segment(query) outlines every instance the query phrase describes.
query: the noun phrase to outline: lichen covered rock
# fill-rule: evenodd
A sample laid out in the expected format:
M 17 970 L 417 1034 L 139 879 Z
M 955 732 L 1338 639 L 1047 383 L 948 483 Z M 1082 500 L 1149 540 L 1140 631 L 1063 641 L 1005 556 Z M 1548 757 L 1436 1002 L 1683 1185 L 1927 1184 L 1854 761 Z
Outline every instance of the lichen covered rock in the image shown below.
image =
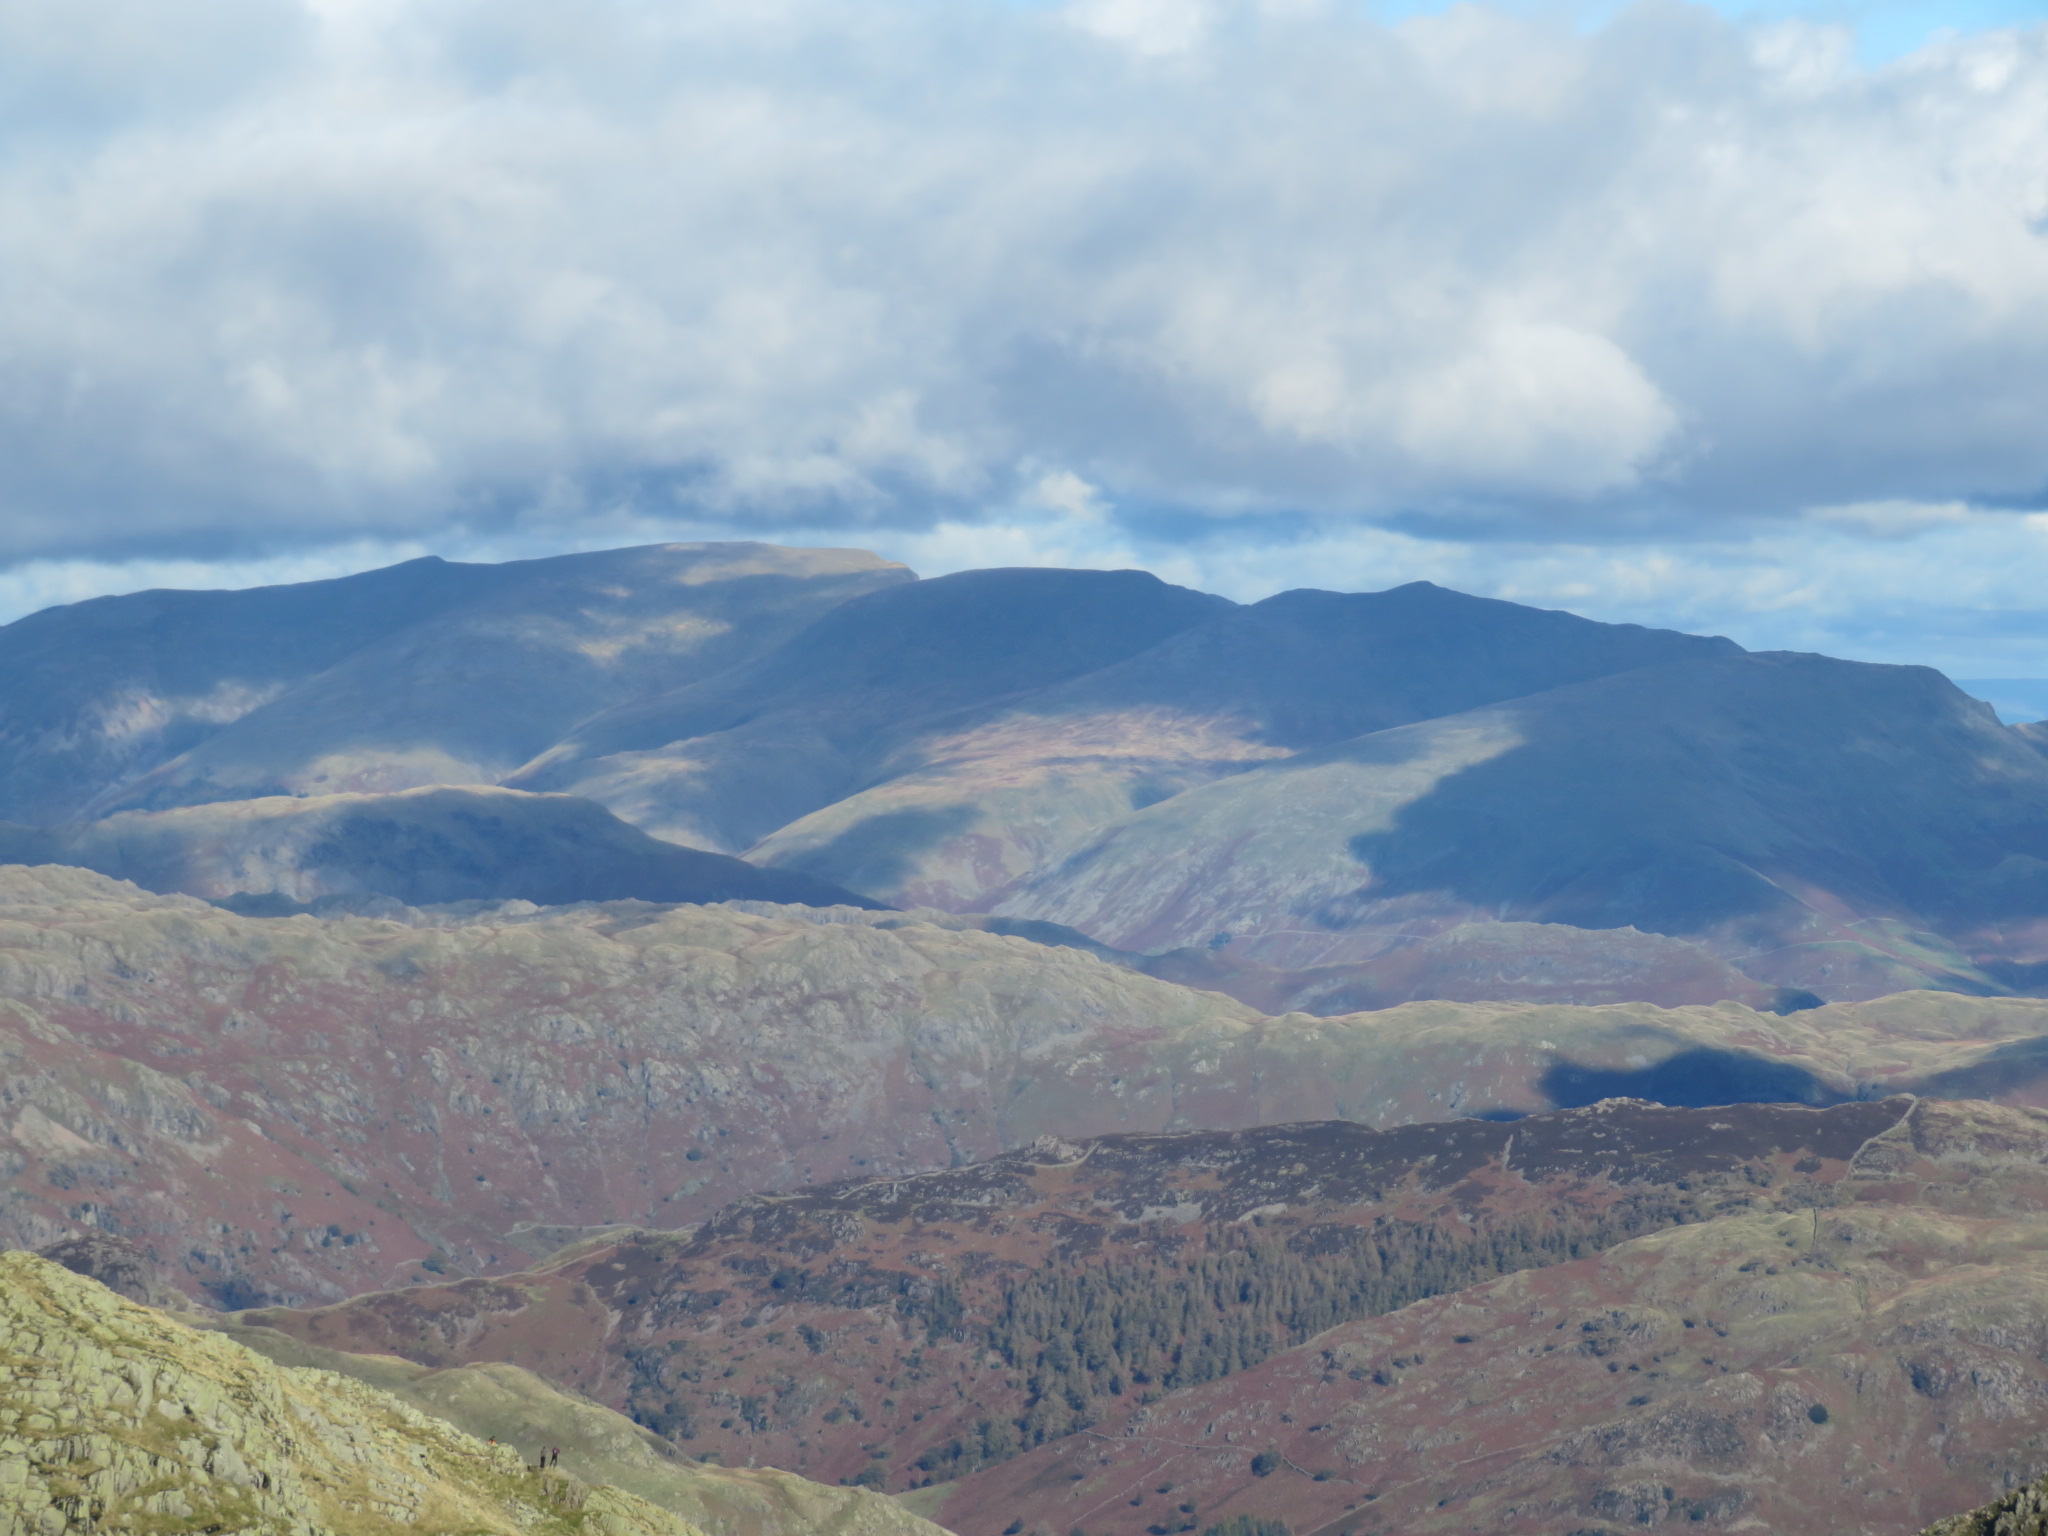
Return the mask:
M 686 1522 L 630 1494 L 526 1466 L 518 1450 L 477 1440 L 375 1389 L 331 1372 L 278 1366 L 221 1335 L 198 1331 L 30 1253 L 0 1253 L 0 1530 L 32 1536 L 93 1532 L 162 1536 L 191 1531 L 289 1536 L 395 1536 L 401 1532 L 517 1536 L 699 1536 Z

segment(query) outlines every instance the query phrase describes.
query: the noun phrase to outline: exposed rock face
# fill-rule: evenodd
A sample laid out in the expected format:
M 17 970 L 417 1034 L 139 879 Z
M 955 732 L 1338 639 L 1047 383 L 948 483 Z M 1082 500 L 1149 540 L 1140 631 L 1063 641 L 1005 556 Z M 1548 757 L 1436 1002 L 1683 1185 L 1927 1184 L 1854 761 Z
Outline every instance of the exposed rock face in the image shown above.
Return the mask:
M 189 1310 L 191 1299 L 163 1281 L 158 1265 L 146 1251 L 123 1238 L 104 1232 L 90 1231 L 45 1247 L 39 1256 L 67 1270 L 101 1284 L 118 1295 L 149 1306 Z
M 1934 1522 L 1920 1536 L 2041 1536 L 2048 1531 L 2048 1480 L 2014 1491 L 1975 1510 Z
M 1345 1118 L 1386 1127 L 1463 1115 L 1537 1111 L 1621 1094 L 1687 1104 L 1786 1099 L 1820 1104 L 1905 1090 L 2038 1104 L 2048 1098 L 2048 1005 L 1922 993 L 1777 1017 L 1734 1005 L 1687 1009 L 1428 1003 L 1337 1019 L 1267 1018 L 1230 999 L 1153 980 L 1079 950 L 848 909 L 603 906 L 541 910 L 521 905 L 392 919 L 241 918 L 190 898 L 152 896 L 81 870 L 0 869 L 0 1239 L 34 1249 L 90 1229 L 130 1238 L 194 1297 L 221 1306 L 330 1300 L 409 1279 L 523 1267 L 531 1227 L 683 1226 L 746 1194 L 835 1178 L 891 1174 L 985 1158 L 1038 1138 Z
M 865 897 L 801 874 L 759 868 L 744 861 L 654 839 L 587 800 L 482 787 L 236 800 L 163 812 L 127 812 L 75 827 L 29 828 L 0 825 L 0 860 L 29 864 L 54 863 L 86 868 L 160 892 L 243 899 L 243 910 L 280 912 L 338 897 L 382 897 L 405 905 L 510 899 L 552 904 L 627 898 L 669 902 L 743 900 L 877 906 Z
M 270 1329 L 214 1319 L 206 1324 L 281 1365 L 331 1371 L 362 1381 L 476 1437 L 532 1451 L 547 1446 L 560 1451 L 560 1465 L 587 1482 L 601 1482 L 637 1495 L 716 1536 L 940 1536 L 941 1531 L 891 1498 L 864 1488 L 827 1486 L 773 1468 L 723 1467 L 682 1457 L 670 1443 L 598 1404 L 559 1389 L 516 1365 L 494 1364 L 433 1370 L 390 1356 L 364 1356 L 318 1348 Z
M 62 1536 L 81 1531 L 250 1530 L 309 1536 L 382 1536 L 400 1530 L 466 1536 L 571 1536 L 702 1536 L 678 1517 L 620 1490 L 526 1467 L 513 1447 L 488 1445 L 350 1378 L 315 1370 L 283 1369 L 224 1337 L 197 1331 L 33 1255 L 0 1253 L 0 1468 L 0 1528 L 27 1536 Z

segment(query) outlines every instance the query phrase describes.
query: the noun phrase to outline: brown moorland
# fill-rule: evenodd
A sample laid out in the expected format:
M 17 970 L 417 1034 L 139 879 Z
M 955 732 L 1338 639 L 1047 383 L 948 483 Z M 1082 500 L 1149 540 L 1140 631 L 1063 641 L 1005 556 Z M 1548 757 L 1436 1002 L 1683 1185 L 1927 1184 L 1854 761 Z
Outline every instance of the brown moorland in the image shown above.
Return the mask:
M 243 1318 L 329 1348 L 400 1355 L 428 1365 L 510 1360 L 624 1410 L 694 1452 L 901 1489 L 966 1475 L 937 1517 L 971 1536 L 995 1536 L 1015 1516 L 1037 1530 L 1135 1533 L 1243 1512 L 1281 1516 L 1306 1531 L 1368 1504 L 1396 1531 L 1428 1486 L 1467 1500 L 1495 1484 L 1416 1454 L 1436 1429 L 1398 1400 L 1399 1436 L 1371 1413 L 1425 1356 L 1495 1366 L 1456 1391 L 1489 1393 L 1507 1438 L 1489 1466 L 1551 1467 L 1558 1436 L 1656 1417 L 1678 1388 L 1654 1353 L 1687 1332 L 1738 1339 L 1713 1360 L 1776 1371 L 1808 1326 L 1830 1330 L 1827 1353 L 1884 1359 L 1911 1308 L 1878 1327 L 1852 1303 L 1928 1280 L 1989 1309 L 1982 1338 L 1957 1314 L 1938 1394 L 1906 1392 L 1908 1414 L 1871 1415 L 1869 1434 L 1915 1436 L 1940 1417 L 1953 1443 L 1912 1470 L 1935 1513 L 1979 1497 L 1984 1466 L 2024 1466 L 2034 1388 L 1970 1374 L 2011 1320 L 1991 1304 L 2048 1249 L 2048 1117 L 1989 1106 L 1897 1099 L 1825 1109 L 1757 1105 L 1681 1110 L 1623 1101 L 1508 1123 L 1452 1122 L 1377 1132 L 1345 1123 L 1055 1142 L 968 1168 L 744 1200 L 690 1234 L 643 1233 L 584 1247 L 527 1274 L 385 1293 L 313 1312 L 266 1311 Z M 1533 1532 L 1599 1498 L 1591 1481 L 1517 1474 Z M 1668 1303 L 1690 1286 L 1702 1297 L 1695 1326 L 1607 1320 L 1599 1307 Z M 1763 1454 L 1744 1463 L 1743 1510 L 1786 1471 Z M 1465 1397 L 1427 1398 L 1453 1445 Z M 1638 1249 L 1658 1256 L 1653 1289 L 1626 1291 Z M 1283 1479 L 1251 1466 L 1271 1446 L 1295 1465 Z M 1343 1417 L 1349 1450 L 1337 1455 L 1327 1427 Z M 1183 1489 L 1175 1500 L 1139 1496 L 1160 1481 Z M 1814 1289 L 1777 1304 L 1778 1279 Z M 1803 1308 L 1797 1327 L 1760 1321 Z
M 2048 1102 L 2048 1003 L 1921 992 L 1779 1016 L 1746 1008 L 1423 1003 L 1342 1018 L 1266 1017 L 1226 997 L 1167 984 L 1075 950 L 889 913 L 617 903 L 545 910 L 518 903 L 377 917 L 253 919 L 65 868 L 0 869 L 0 1069 L 8 1095 L 0 1126 L 0 1240 L 34 1249 L 93 1228 L 137 1241 L 188 1294 L 220 1306 L 319 1302 L 439 1275 L 511 1273 L 585 1228 L 686 1226 L 753 1192 L 969 1163 L 1037 1139 L 1341 1118 L 1386 1128 L 1453 1117 L 1528 1113 L 1620 1095 L 1683 1103 L 1791 1100 L 1822 1104 L 1901 1092 Z

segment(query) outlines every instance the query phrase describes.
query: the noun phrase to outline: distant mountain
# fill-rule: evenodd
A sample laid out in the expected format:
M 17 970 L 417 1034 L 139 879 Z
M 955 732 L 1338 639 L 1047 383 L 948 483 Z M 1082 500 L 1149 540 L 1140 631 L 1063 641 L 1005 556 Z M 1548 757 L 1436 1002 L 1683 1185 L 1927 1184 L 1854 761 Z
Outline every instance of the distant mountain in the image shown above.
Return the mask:
M 738 889 L 743 882 L 649 875 L 660 859 L 585 816 L 571 874 L 499 879 L 482 848 L 404 832 L 385 860 L 356 849 L 320 871 L 287 867 L 306 842 L 267 834 L 239 893 L 224 889 L 254 825 L 288 820 L 276 807 L 221 821 L 93 823 L 113 815 L 303 797 L 313 826 L 326 796 L 429 788 L 512 789 L 590 800 L 651 837 L 889 904 L 1063 925 L 1128 964 L 1275 1010 L 1341 1013 L 1427 998 L 1746 1003 L 1780 1010 L 1925 986 L 1985 994 L 2048 990 L 2048 758 L 2039 726 L 2007 727 L 1932 671 L 1743 652 L 1729 640 L 1609 624 L 1413 583 L 1378 593 L 1289 592 L 1242 607 L 1132 571 L 987 570 L 927 579 L 860 552 L 687 544 L 478 567 L 425 561 L 337 581 L 240 593 L 145 593 L 58 608 L 0 629 L 0 819 L 50 830 L 46 840 L 11 834 L 13 855 L 122 871 L 206 865 L 205 881 L 146 872 L 149 884 L 224 897 L 380 891 L 411 902 L 514 893 L 538 900 Z M 502 812 L 506 837 L 541 811 Z
M 1957 686 L 1973 696 L 1991 704 L 2007 724 L 2038 722 L 2048 717 L 2048 678 L 1956 679 Z
M 761 901 L 873 907 L 868 899 L 802 874 L 758 868 L 741 860 L 655 840 L 586 800 L 497 789 L 431 788 L 384 795 L 351 794 L 237 800 L 156 813 L 127 812 L 80 826 L 50 828 L 0 827 L 0 862 L 80 866 L 160 892 L 226 899 L 252 915 L 281 915 L 338 898 L 380 897 L 403 904 L 523 900 L 545 905 L 632 897 L 657 902 Z
M 872 786 L 767 835 L 749 857 L 833 879 L 901 903 L 977 910 L 1076 850 L 1124 815 L 1211 780 L 1360 734 L 1446 715 L 1564 684 L 1663 662 L 1740 653 L 1732 642 L 1580 619 L 1415 584 L 1376 594 L 1292 591 L 1247 607 L 1218 612 L 1128 659 L 1117 658 L 1080 678 L 929 723 L 872 774 Z
M 1206 945 L 1286 970 L 1364 962 L 1460 923 L 1481 920 L 1624 928 L 1701 940 L 1760 979 L 1836 996 L 1866 996 L 1925 983 L 1988 992 L 2031 979 L 2048 920 L 2048 759 L 1934 671 L 1775 654 L 1718 656 L 1651 666 L 1369 735 L 1256 767 L 1125 816 L 1056 868 L 1018 886 L 994 910 L 1064 924 L 1135 951 Z
M 0 630 L 0 820 L 60 824 L 120 809 L 154 809 L 238 798 L 497 782 L 586 716 L 614 703 L 680 685 L 752 658 L 849 597 L 913 579 L 905 569 L 861 551 L 793 550 L 754 544 L 657 546 L 494 565 L 458 565 L 431 558 L 337 580 L 231 592 L 146 592 L 50 608 Z
M 1895 1100 L 1819 1110 L 1761 1105 L 1682 1111 L 1623 1101 L 1506 1124 L 1282 1125 L 1235 1133 L 1057 1139 L 971 1167 L 754 1197 L 686 1233 L 633 1233 L 503 1281 L 415 1286 L 312 1312 L 262 1311 L 242 1318 L 322 1346 L 400 1355 L 427 1366 L 514 1361 L 632 1414 L 679 1445 L 903 1489 L 929 1484 L 941 1521 L 966 1536 L 1081 1529 L 1119 1536 L 1198 1530 L 1235 1516 L 1284 1520 L 1295 1530 L 1610 1532 L 1666 1523 L 1816 1536 L 1907 1528 L 2024 1473 L 2048 1423 L 2042 1302 L 2048 1299 L 2048 1120 L 2032 1112 Z
M 242 917 L 187 896 L 156 896 L 79 869 L 0 867 L 0 1083 L 0 1243 L 39 1248 L 95 1230 L 142 1247 L 187 1294 L 220 1306 L 327 1301 L 434 1275 L 507 1273 L 594 1227 L 686 1225 L 758 1191 L 968 1163 L 1035 1140 L 1339 1118 L 1386 1128 L 1465 1115 L 1504 1118 L 1623 1095 L 1694 1105 L 1763 1100 L 1827 1104 L 1912 1092 L 2048 1106 L 2048 1002 L 1921 992 L 1779 1016 L 1733 1004 L 1684 1008 L 1427 1002 L 1341 1018 L 1268 1018 L 1215 992 L 1190 991 L 1069 948 L 855 908 L 599 905 L 537 910 L 524 903 L 281 920 Z
M 1226 600 L 1173 587 L 1145 573 L 1018 569 L 969 572 L 884 590 L 845 604 L 761 658 L 683 690 L 624 705 L 592 718 L 507 782 L 517 787 L 590 795 L 663 836 L 738 853 L 792 821 L 900 772 L 901 756 L 921 757 L 953 716 L 1024 698 L 1134 656 L 1232 607 Z

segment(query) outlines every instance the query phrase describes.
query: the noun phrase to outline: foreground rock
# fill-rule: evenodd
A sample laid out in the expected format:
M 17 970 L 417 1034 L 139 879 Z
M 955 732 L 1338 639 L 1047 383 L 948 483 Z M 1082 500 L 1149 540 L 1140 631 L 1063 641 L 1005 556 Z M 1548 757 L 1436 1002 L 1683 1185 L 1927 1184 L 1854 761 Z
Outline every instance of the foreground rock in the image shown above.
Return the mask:
M 0 1467 L 0 1528 L 27 1536 L 60 1536 L 79 1531 L 239 1530 L 382 1536 L 394 1530 L 489 1536 L 703 1536 L 677 1516 L 617 1489 L 523 1464 L 519 1450 L 480 1441 L 354 1380 L 324 1371 L 285 1369 L 225 1338 L 193 1329 L 33 1255 L 0 1253 Z
M 1527 1113 L 1619 1095 L 1690 1104 L 1788 1100 L 1819 1104 L 1904 1092 L 2048 1102 L 2048 1003 L 1917 993 L 1777 1017 L 1735 1005 L 1683 1009 L 1427 1003 L 1343 1018 L 1265 1017 L 1227 998 L 1160 982 L 1079 950 L 852 909 L 516 905 L 382 918 L 247 918 L 69 869 L 0 869 L 0 1070 L 9 1094 L 0 1127 L 0 1240 L 35 1249 L 95 1228 L 148 1249 L 187 1293 L 217 1306 L 318 1302 L 441 1274 L 510 1272 L 588 1227 L 680 1227 L 758 1191 L 971 1162 L 1038 1139 L 1348 1118 L 1384 1127 L 1473 1115 Z
M 681 1455 L 673 1445 L 622 1416 L 513 1365 L 493 1364 L 432 1370 L 389 1356 L 366 1356 L 322 1349 L 269 1329 L 212 1319 L 206 1324 L 280 1364 L 318 1368 L 361 1380 L 475 1436 L 525 1448 L 557 1447 L 563 1465 L 587 1481 L 601 1481 L 637 1495 L 716 1536 L 943 1536 L 938 1529 L 887 1496 L 859 1487 L 827 1486 L 771 1467 L 721 1466 Z
M 1939 1521 L 1927 1528 L 1920 1536 L 2041 1536 L 2048 1531 L 2048 1480 L 2016 1490 L 1975 1510 Z

